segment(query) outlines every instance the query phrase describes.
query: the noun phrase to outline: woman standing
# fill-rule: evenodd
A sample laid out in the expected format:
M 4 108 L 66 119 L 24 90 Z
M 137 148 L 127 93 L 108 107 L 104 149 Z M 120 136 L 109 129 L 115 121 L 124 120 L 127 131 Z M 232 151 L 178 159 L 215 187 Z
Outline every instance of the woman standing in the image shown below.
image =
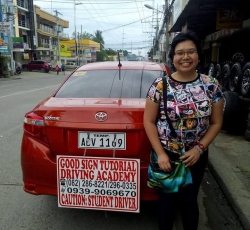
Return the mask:
M 167 102 L 171 99 L 171 103 L 166 103 L 168 108 L 164 112 L 163 89 L 163 85 L 162 78 L 155 79 L 148 92 L 144 115 L 144 126 L 148 137 L 152 145 L 151 158 L 156 159 L 158 166 L 163 172 L 167 173 L 172 171 L 171 163 L 172 155 L 165 153 L 172 151 L 181 161 L 190 178 L 187 178 L 185 185 L 175 188 L 167 189 L 159 189 L 159 203 L 157 217 L 160 230 L 170 230 L 173 228 L 177 201 L 180 200 L 182 221 L 184 230 L 196 230 L 198 226 L 199 212 L 197 198 L 199 189 L 205 169 L 208 157 L 208 147 L 220 131 L 223 119 L 223 95 L 219 87 L 217 80 L 196 72 L 196 68 L 198 64 L 201 53 L 200 45 L 196 35 L 191 32 L 185 32 L 177 35 L 173 40 L 169 56 L 176 70 L 172 75 L 166 77 Z M 170 127 L 166 119 L 168 115 L 177 136 L 173 137 Z
M 56 65 L 55 69 L 57 73 L 58 76 L 60 69 L 58 65 Z

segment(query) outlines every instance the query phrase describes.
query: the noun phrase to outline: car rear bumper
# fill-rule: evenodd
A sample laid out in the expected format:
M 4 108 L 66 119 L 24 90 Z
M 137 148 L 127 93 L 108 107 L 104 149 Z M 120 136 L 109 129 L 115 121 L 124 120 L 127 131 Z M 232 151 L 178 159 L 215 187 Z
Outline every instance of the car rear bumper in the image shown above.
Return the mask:
M 49 148 L 45 145 L 34 139 L 28 134 L 24 133 L 22 142 L 21 153 L 21 163 L 23 175 L 24 187 L 24 191 L 31 194 L 36 195 L 57 195 L 57 177 L 56 162 L 56 158 L 51 152 Z M 140 184 L 140 196 L 141 200 L 154 200 L 158 199 L 158 195 L 156 191 L 152 189 L 147 186 L 147 174 L 148 162 L 141 162 L 141 168 L 140 173 L 141 177 Z

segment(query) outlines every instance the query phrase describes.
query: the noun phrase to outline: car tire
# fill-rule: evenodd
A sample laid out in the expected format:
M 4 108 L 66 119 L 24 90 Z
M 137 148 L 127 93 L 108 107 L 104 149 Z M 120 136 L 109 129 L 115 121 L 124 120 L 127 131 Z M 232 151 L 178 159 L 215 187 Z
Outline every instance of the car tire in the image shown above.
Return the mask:
M 245 139 L 250 142 L 250 130 L 246 130 L 245 133 Z
M 28 68 L 27 67 L 23 67 L 23 71 L 28 71 Z
M 231 70 L 230 65 L 231 64 L 228 63 L 224 64 L 224 65 L 222 69 L 221 76 L 222 88 L 226 90 L 228 89 L 228 83 L 230 76 Z
M 238 62 L 234 64 L 231 69 L 229 78 L 228 83 L 229 90 L 233 92 L 238 92 L 239 88 L 240 90 L 241 80 L 242 75 L 241 64 Z
M 249 96 L 250 94 L 250 62 L 248 62 L 248 64 L 247 62 L 243 68 L 242 73 L 241 89 L 241 92 L 242 96 Z
M 215 67 L 216 63 L 212 62 L 209 64 L 207 75 L 211 77 L 214 77 L 215 69 Z
M 214 77 L 218 80 L 220 84 L 222 84 L 221 79 L 221 74 L 222 70 L 221 69 L 221 65 L 220 64 L 216 64 L 215 68 Z
M 44 72 L 43 73 L 46 71 L 44 70 L 46 69 L 42 68 L 41 67 L 40 72 Z
M 226 131 L 231 133 L 235 133 L 239 132 L 239 127 L 236 121 L 240 120 L 240 116 L 239 112 L 240 108 L 240 100 L 238 95 L 236 92 L 226 91 L 224 93 L 226 103 L 225 106 L 223 120 L 223 124 L 222 129 Z

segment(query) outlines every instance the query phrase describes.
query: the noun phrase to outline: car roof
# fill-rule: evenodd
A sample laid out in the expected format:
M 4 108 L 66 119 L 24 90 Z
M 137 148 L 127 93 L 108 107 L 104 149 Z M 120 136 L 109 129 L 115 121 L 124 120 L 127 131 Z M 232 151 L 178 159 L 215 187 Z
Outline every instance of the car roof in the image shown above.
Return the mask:
M 138 61 L 121 61 L 122 66 L 121 67 L 122 70 L 136 70 L 136 69 L 140 70 L 140 69 L 156 71 L 164 71 L 166 70 L 164 65 L 162 63 Z M 110 70 L 114 69 L 119 69 L 118 65 L 118 61 L 113 61 L 109 62 L 101 62 L 89 63 L 78 68 L 77 71 L 97 70 L 99 69 L 100 70 L 108 69 Z

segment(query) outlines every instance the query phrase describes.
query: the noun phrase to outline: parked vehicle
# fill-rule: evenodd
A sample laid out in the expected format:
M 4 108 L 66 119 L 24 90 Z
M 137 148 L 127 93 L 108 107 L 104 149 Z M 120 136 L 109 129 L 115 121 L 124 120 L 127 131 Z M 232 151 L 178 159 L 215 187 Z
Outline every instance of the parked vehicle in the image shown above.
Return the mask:
M 68 70 L 72 70 L 77 68 L 80 66 L 77 66 L 75 62 L 67 62 L 65 65 L 65 69 Z
M 15 60 L 15 73 L 16 75 L 20 75 L 22 71 L 22 66 L 20 62 L 16 62 Z
M 21 161 L 24 185 L 24 191 L 36 195 L 46 194 L 51 195 L 57 195 L 57 156 L 81 157 L 85 155 L 89 157 L 100 157 L 131 158 L 140 159 L 140 200 L 153 200 L 157 198 L 157 194 L 154 190 L 147 187 L 147 171 L 151 146 L 144 129 L 143 122 L 143 115 L 147 91 L 154 80 L 158 77 L 162 77 L 166 72 L 171 73 L 170 69 L 163 64 L 148 62 L 131 62 L 122 62 L 122 67 L 119 67 L 117 62 L 90 63 L 80 67 L 70 75 L 55 93 L 44 100 L 40 103 L 30 112 L 25 115 L 24 124 L 24 130 L 21 149 Z M 118 134 L 121 138 L 116 142 Z
M 29 62 L 31 63 L 23 64 L 22 67 L 24 71 L 30 71 L 35 70 L 48 73 L 51 69 L 52 68 L 51 64 L 45 61 L 41 60 L 36 60 L 34 61 Z

